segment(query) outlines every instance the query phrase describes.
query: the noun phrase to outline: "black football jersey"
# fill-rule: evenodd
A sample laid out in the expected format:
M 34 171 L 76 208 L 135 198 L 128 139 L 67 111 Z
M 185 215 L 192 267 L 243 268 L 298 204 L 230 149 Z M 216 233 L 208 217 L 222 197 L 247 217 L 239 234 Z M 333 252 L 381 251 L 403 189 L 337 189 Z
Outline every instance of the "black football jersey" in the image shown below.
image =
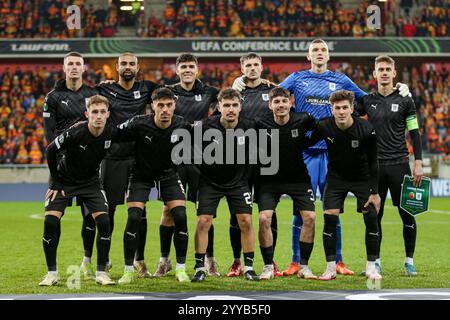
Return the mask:
M 99 166 L 101 162 L 117 137 L 117 129 L 112 124 L 107 124 L 102 134 L 96 137 L 89 131 L 87 120 L 74 125 L 60 134 L 49 145 L 47 151 L 49 167 L 53 181 L 72 184 L 83 184 L 99 178 Z M 64 151 L 64 154 L 58 164 L 56 154 Z
M 240 117 L 237 126 L 233 129 L 225 129 L 220 122 L 220 115 L 215 115 L 201 121 L 203 134 L 207 129 L 209 133 L 216 133 L 202 143 L 203 161 L 199 166 L 202 179 L 215 186 L 224 189 L 230 189 L 248 185 L 249 165 L 249 157 L 250 141 L 245 134 L 245 131 L 256 128 L 254 122 Z M 213 163 L 208 163 L 206 159 L 209 155 L 212 160 L 218 159 Z M 254 141 L 254 149 L 258 141 Z M 228 144 L 230 149 L 226 148 Z
M 241 105 L 242 109 L 240 115 L 248 119 L 254 119 L 266 117 L 272 115 L 272 112 L 269 108 L 269 93 L 275 86 L 269 86 L 266 84 L 261 84 L 253 88 L 247 87 L 241 92 L 242 100 Z
M 183 117 L 187 121 L 191 123 L 202 120 L 208 116 L 210 107 L 215 105 L 217 102 L 217 96 L 219 91 L 217 88 L 205 85 L 200 80 L 196 80 L 193 88 L 189 91 L 183 89 L 179 83 L 172 85 L 166 86 L 174 92 L 176 99 L 176 107 L 175 114 Z
M 126 140 L 135 142 L 135 162 L 133 168 L 133 174 L 144 179 L 156 180 L 174 173 L 175 164 L 173 163 L 171 155 L 173 147 L 181 141 L 181 137 L 173 132 L 177 129 L 182 129 L 191 130 L 191 125 L 185 121 L 182 117 L 174 115 L 171 124 L 168 128 L 164 129 L 159 128 L 155 123 L 154 119 L 154 115 L 140 115 L 132 118 L 119 126 L 119 135 L 121 141 Z
M 358 117 L 353 116 L 354 123 L 347 130 L 341 130 L 336 124 L 334 117 L 323 119 L 319 121 L 316 132 L 315 130 L 310 138 L 317 141 L 322 139 L 326 142 L 328 150 L 328 177 L 332 177 L 349 181 L 360 181 L 369 180 L 373 191 L 377 191 L 378 175 L 377 146 L 377 137 L 373 126 L 367 121 Z
M 108 98 L 110 105 L 110 121 L 115 125 L 121 124 L 137 115 L 143 115 L 145 112 L 146 106 L 151 103 L 151 96 L 153 92 L 158 86 L 156 83 L 145 80 L 140 81 L 135 81 L 133 87 L 129 90 L 125 89 L 116 82 L 109 84 L 101 84 L 96 87 L 100 94 Z M 107 156 L 110 159 L 120 159 L 132 157 L 134 147 L 132 143 L 119 143 L 114 145 Z
M 274 175 L 260 175 L 259 179 L 263 182 L 289 183 L 302 182 L 310 182 L 310 177 L 303 159 L 301 151 L 305 140 L 305 134 L 309 131 L 313 130 L 316 126 L 316 120 L 307 113 L 303 112 L 295 113 L 290 111 L 290 120 L 284 125 L 280 125 L 275 122 L 273 114 L 257 120 L 255 125 L 259 130 L 263 129 L 267 130 L 267 145 L 268 150 L 277 150 L 273 148 L 278 146 L 279 152 L 275 154 L 278 158 L 279 165 L 278 172 Z M 260 148 L 263 146 L 260 138 L 259 144 Z M 274 138 L 278 135 L 278 139 Z
M 54 138 L 77 122 L 86 120 L 84 113 L 86 111 L 87 99 L 92 96 L 98 94 L 95 89 L 85 85 L 84 84 L 75 92 L 67 88 L 65 80 L 58 80 L 55 84 L 55 88 L 47 94 L 43 108 L 43 115 L 45 135 L 48 143 L 52 142 Z
M 416 108 L 413 100 L 409 97 L 403 97 L 396 91 L 385 97 L 378 93 L 372 93 L 363 97 L 363 100 L 356 106 L 356 111 L 362 116 L 367 114 L 368 120 L 376 130 L 378 141 L 378 159 L 381 164 L 396 164 L 408 162 L 408 153 L 405 136 L 407 125 L 407 117 L 416 117 Z

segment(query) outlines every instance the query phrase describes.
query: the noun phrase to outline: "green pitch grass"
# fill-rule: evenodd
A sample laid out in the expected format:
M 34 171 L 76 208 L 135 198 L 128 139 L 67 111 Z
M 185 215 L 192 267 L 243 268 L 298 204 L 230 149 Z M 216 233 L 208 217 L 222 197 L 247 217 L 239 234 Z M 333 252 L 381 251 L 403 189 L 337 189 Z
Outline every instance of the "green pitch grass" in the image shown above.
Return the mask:
M 214 220 L 215 230 L 215 253 L 222 276 L 218 278 L 209 277 L 202 283 L 177 283 L 172 270 L 165 278 L 138 279 L 137 283 L 129 285 L 102 287 L 96 285 L 94 281 L 86 281 L 81 278 L 79 289 L 69 289 L 67 283 L 71 275 L 66 273 L 70 266 L 80 266 L 83 254 L 80 232 L 82 218 L 78 208 L 68 208 L 62 220 L 62 234 L 58 251 L 59 272 L 62 279 L 57 286 L 48 288 L 39 287 L 38 283 L 46 272 L 45 260 L 42 248 L 43 218 L 43 203 L 0 203 L 0 294 L 22 294 L 108 292 L 124 293 L 129 292 L 223 291 L 320 290 L 367 290 L 366 278 L 357 276 L 338 276 L 337 280 L 326 282 L 304 280 L 293 277 L 284 277 L 262 282 L 250 282 L 240 278 L 227 278 L 225 275 L 232 262 L 232 253 L 228 233 L 229 215 L 226 203 L 222 201 L 218 213 L 218 217 Z M 383 271 L 382 289 L 413 288 L 450 288 L 450 199 L 431 199 L 430 212 L 417 216 L 418 234 L 416 253 L 414 259 L 419 276 L 412 278 L 406 277 L 403 270 L 404 252 L 401 221 L 396 208 L 392 207 L 389 200 L 383 219 L 382 263 Z M 341 221 L 343 226 L 343 251 L 345 262 L 357 274 L 365 268 L 364 225 L 362 217 L 356 213 L 355 199 L 348 199 Z M 283 199 L 278 208 L 278 224 L 279 236 L 274 259 L 284 270 L 291 261 L 291 201 Z M 146 250 L 146 261 L 152 273 L 159 259 L 159 222 L 162 206 L 161 202 L 153 201 L 148 204 L 148 232 Z M 116 214 L 116 225 L 112 240 L 111 255 L 113 266 L 111 277 L 116 280 L 121 277 L 123 269 L 123 247 L 122 240 L 126 219 L 126 206 L 121 206 Z M 325 269 L 325 262 L 322 240 L 323 219 L 319 201 L 317 207 L 316 241 L 310 262 L 311 269 L 319 276 Z M 195 216 L 193 204 L 188 204 L 188 215 L 190 235 L 187 264 L 188 274 L 193 275 L 194 259 L 194 248 Z M 263 265 L 258 243 L 256 239 L 255 254 L 255 270 L 260 273 Z M 257 240 L 257 215 L 254 209 L 255 236 Z M 172 245 L 172 258 L 174 261 L 174 250 Z M 94 250 L 94 262 L 97 257 Z

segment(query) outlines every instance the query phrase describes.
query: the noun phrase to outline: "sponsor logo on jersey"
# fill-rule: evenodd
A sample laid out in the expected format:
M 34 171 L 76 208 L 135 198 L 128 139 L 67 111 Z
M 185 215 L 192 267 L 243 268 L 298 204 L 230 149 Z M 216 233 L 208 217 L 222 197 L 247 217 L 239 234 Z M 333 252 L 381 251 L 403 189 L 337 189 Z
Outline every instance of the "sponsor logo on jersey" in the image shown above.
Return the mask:
M 133 94 L 134 92 L 134 97 L 135 99 L 139 99 L 141 96 L 141 95 L 140 91 L 134 91 Z
M 115 97 L 117 96 L 117 93 L 110 91 L 109 93 Z
M 65 104 L 67 107 L 68 105 L 69 100 L 67 99 L 66 101 L 62 100 L 61 103 L 61 104 Z
M 105 142 L 104 149 L 109 149 L 111 145 L 111 140 L 106 140 Z
M 376 111 L 377 105 L 378 104 L 371 104 L 371 107 L 375 109 Z
M 353 148 L 358 148 L 359 146 L 359 141 L 357 140 L 352 140 L 351 144 Z
M 201 94 L 197 94 L 199 95 L 195 95 L 195 100 L 198 101 L 202 101 L 202 97 Z
M 305 102 L 310 104 L 313 105 L 328 105 L 330 104 L 329 99 L 324 99 L 319 97 L 309 96 L 305 98 Z
M 269 101 L 269 94 L 265 93 L 266 94 L 262 94 L 262 97 L 263 101 Z
M 397 104 L 392 104 L 391 107 L 391 111 L 394 112 L 398 112 L 399 105 Z
M 171 136 L 171 143 L 174 143 L 178 141 L 178 135 L 174 134 L 172 135 Z
M 291 129 L 291 134 L 293 138 L 295 138 L 299 136 L 298 129 L 293 129 L 292 131 Z
M 238 145 L 244 145 L 245 143 L 245 138 L 243 135 L 242 137 L 238 137 Z
M 329 84 L 329 89 L 332 91 L 336 90 L 336 84 L 331 82 Z

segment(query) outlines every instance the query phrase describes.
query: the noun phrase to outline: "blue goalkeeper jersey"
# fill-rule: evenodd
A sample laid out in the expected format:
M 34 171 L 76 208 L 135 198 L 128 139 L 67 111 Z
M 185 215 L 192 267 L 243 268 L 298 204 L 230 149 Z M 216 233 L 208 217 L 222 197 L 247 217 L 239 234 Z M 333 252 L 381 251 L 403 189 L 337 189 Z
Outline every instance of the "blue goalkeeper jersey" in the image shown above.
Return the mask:
M 334 91 L 341 90 L 346 90 L 354 92 L 357 101 L 367 94 L 359 88 L 350 78 L 343 74 L 334 72 L 329 70 L 320 74 L 315 73 L 310 70 L 294 72 L 289 76 L 279 85 L 294 95 L 295 101 L 295 111 L 308 113 L 318 120 L 332 116 L 329 98 Z M 321 140 L 309 149 L 327 149 L 325 141 Z

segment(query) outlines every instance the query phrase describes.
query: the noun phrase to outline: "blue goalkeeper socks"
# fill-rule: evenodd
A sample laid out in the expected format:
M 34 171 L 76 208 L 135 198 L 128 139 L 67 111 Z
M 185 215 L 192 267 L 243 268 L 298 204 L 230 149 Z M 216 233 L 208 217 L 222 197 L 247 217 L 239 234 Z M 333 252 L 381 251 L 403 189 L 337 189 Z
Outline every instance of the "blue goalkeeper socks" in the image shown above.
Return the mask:
M 295 262 L 300 263 L 300 237 L 301 229 L 303 222 L 303 221 L 300 214 L 296 215 L 295 214 L 293 218 L 292 229 L 292 262 Z

